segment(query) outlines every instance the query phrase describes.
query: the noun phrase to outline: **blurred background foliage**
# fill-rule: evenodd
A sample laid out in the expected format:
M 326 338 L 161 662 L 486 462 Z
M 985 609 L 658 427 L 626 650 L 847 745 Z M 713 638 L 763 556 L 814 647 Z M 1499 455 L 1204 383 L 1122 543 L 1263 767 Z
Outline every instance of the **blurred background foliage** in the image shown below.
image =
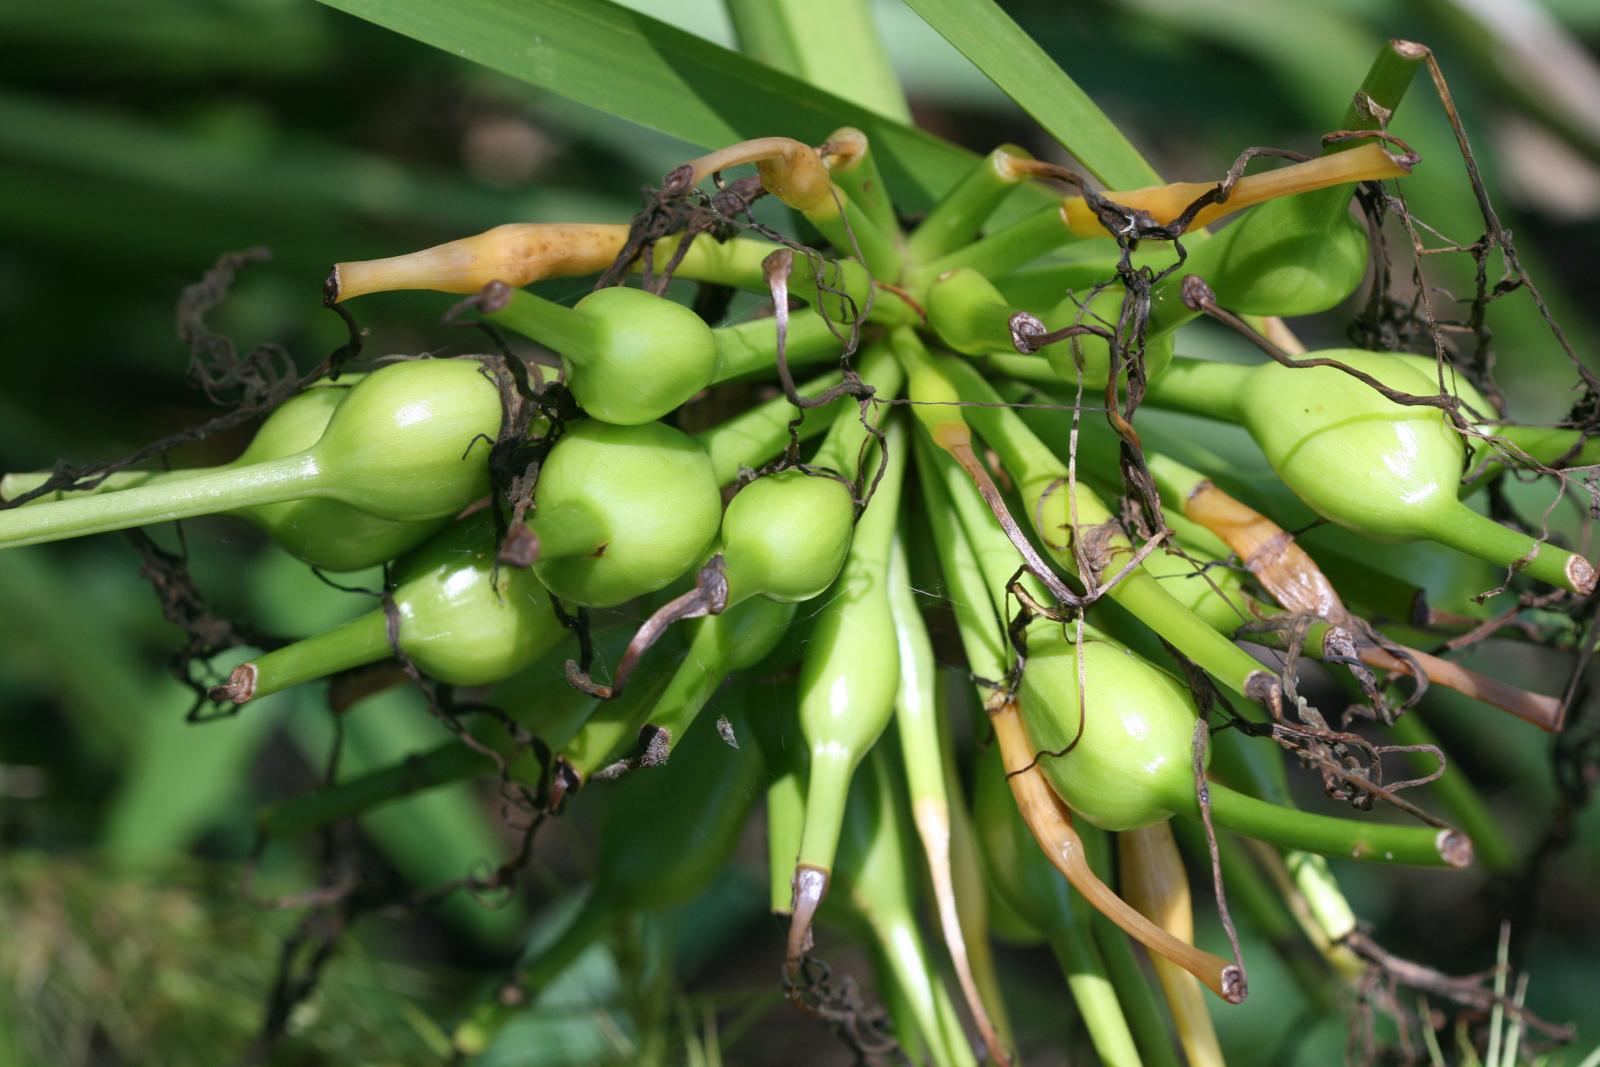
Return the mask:
M 183 380 L 186 354 L 174 336 L 173 299 L 223 251 L 267 244 L 273 262 L 248 269 L 211 322 L 243 345 L 279 341 L 307 368 L 344 339 L 344 326 L 319 303 L 330 261 L 393 254 L 510 221 L 626 220 L 641 187 L 691 154 L 690 146 L 552 96 L 307 0 L 75 0 L 0 6 L 0 470 L 112 457 L 215 413 Z M 317 781 L 336 732 L 322 690 L 284 695 L 209 726 L 184 723 L 190 695 L 162 669 L 181 637 L 162 617 L 125 540 L 110 536 L 0 556 L 0 1062 L 24 1064 L 215 1064 L 249 1056 L 293 913 L 254 903 L 314 878 L 314 850 L 276 846 L 251 863 L 256 810 Z M 1386 36 L 1420 39 L 1437 50 L 1508 226 L 1580 352 L 1594 352 L 1593 260 L 1600 247 L 1600 93 L 1591 56 L 1600 36 L 1600 7 L 1582 0 L 1306 0 L 1126 0 L 1120 3 L 1030 1 L 1004 5 L 1171 179 L 1215 176 L 1248 144 L 1313 150 Z M 846 1062 L 827 1032 L 784 1005 L 778 985 L 779 931 L 764 919 L 757 828 L 746 858 L 702 899 L 669 916 L 634 916 L 517 1020 L 483 1062 L 499 1065 L 602 1062 Z M 451 1025 L 487 994 L 522 947 L 558 922 L 589 865 L 604 794 L 598 789 L 543 833 L 521 892 L 490 907 L 459 892 L 435 908 L 364 915 L 344 937 L 316 995 L 296 1008 L 275 1063 L 438 1063 Z M 429 888 L 504 857 L 514 845 L 492 788 L 459 785 L 394 804 L 365 817 L 347 838 L 368 877 Z M 1546 869 L 1529 946 L 1530 1004 L 1547 1017 L 1580 1021 L 1583 1047 L 1600 1042 L 1599 814 L 1588 812 L 1577 844 Z M 1356 905 L 1387 947 L 1460 972 L 1490 967 L 1503 898 L 1477 873 L 1449 881 L 1341 868 Z M 184 524 L 194 576 L 221 609 L 293 637 L 363 611 L 364 600 L 329 589 L 241 524 L 219 519 Z M 877 12 L 921 126 L 979 152 L 1005 140 L 1059 158 L 1022 113 L 900 2 L 886 0 Z M 1538 838 L 1555 802 L 1547 739 L 1517 723 L 1439 701 L 1433 721 L 1522 848 Z M 1247 941 L 1253 999 L 1220 1020 L 1234 1062 L 1334 1063 L 1342 1054 L 1346 1023 L 1311 1014 L 1262 944 Z M 1420 80 L 1395 127 L 1427 160 L 1405 187 L 1416 213 L 1456 241 L 1477 238 L 1477 214 L 1438 106 Z M 1569 407 L 1571 373 L 1526 299 L 1494 305 L 1503 379 L 1518 415 L 1549 419 Z M 1045 954 L 1005 950 L 1007 989 L 1024 1052 L 1051 1063 L 1087 1051 Z M 410 693 L 367 699 L 343 717 L 343 775 L 390 763 L 445 738 Z M 356 305 L 371 353 L 471 350 L 480 338 L 438 324 L 450 297 L 385 293 Z M 725 45 L 733 35 L 716 0 L 636 0 L 633 6 Z M 176 452 L 180 466 L 225 461 L 248 439 L 248 428 Z M 1304 325 L 1308 340 L 1338 342 L 1348 315 Z M 1465 292 L 1464 256 L 1435 277 Z M 865 975 L 864 960 L 836 946 L 835 965 Z M 1506 661 L 1537 689 L 1541 664 Z M 582 282 L 552 284 L 552 295 L 576 297 Z

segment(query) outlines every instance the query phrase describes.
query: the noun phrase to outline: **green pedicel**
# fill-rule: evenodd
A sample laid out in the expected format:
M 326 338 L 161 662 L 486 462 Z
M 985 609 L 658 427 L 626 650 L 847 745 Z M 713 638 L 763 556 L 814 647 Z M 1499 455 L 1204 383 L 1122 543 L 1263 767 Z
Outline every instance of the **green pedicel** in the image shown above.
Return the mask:
M 904 998 L 901 1006 L 912 1018 L 896 1020 L 897 1030 L 907 1025 L 919 1035 L 935 1067 L 976 1067 L 976 1058 L 964 1035 L 952 1034 L 942 1022 L 955 1014 L 937 964 L 930 958 L 917 923 L 917 900 L 920 883 L 911 866 L 912 846 L 901 799 L 905 788 L 894 774 L 889 753 L 880 744 L 866 758 L 842 816 L 837 869 L 838 892 L 831 898 L 828 913 L 844 912 L 849 926 L 864 927 L 878 948 L 880 958 Z

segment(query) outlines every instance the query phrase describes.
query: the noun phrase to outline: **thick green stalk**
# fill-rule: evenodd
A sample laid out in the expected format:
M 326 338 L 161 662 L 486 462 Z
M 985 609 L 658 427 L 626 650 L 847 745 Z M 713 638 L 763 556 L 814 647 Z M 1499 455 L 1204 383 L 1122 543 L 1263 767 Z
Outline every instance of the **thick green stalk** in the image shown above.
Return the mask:
M 257 826 L 264 838 L 278 840 L 300 835 L 331 823 L 349 819 L 394 800 L 489 771 L 494 765 L 489 758 L 458 740 L 449 740 L 424 753 L 411 756 L 400 763 L 364 774 L 356 778 L 299 794 L 263 810 Z
M 1022 267 L 1046 253 L 1079 239 L 1065 225 L 1058 205 L 1052 205 L 1026 215 L 1021 219 L 919 267 L 908 277 L 908 287 L 918 294 L 945 272 L 962 268 L 973 268 L 987 277 L 997 278 Z
M 825 157 L 832 180 L 881 232 L 896 240 L 900 238 L 899 222 L 887 187 L 884 182 L 869 140 L 858 130 L 847 126 L 830 135 Z
M 374 610 L 344 624 L 261 655 L 253 661 L 255 671 L 251 697 L 255 699 L 290 688 L 296 685 L 387 658 L 393 653 L 388 634 L 388 620 L 383 610 Z
M 736 480 L 742 470 L 757 468 L 782 452 L 789 440 L 788 424 L 802 414 L 781 394 L 715 426 L 691 435 L 710 457 L 714 475 L 719 485 L 726 485 Z M 803 443 L 823 432 L 851 401 L 845 396 L 819 409 L 808 409 L 796 432 Z M 831 372 L 796 386 L 801 396 L 817 396 L 841 380 L 839 372 Z
M 494 322 L 516 331 L 559 353 L 576 364 L 580 364 L 585 354 L 593 349 L 599 340 L 598 332 L 592 319 L 575 308 L 565 306 L 526 290 L 517 290 L 504 306 L 487 316 Z
M 1124 1013 L 1125 1008 L 1092 941 L 1081 927 L 1073 924 L 1050 935 L 1049 942 L 1091 1036 L 1097 1053 L 1105 1067 L 1138 1067 L 1142 1062 Z
M 1486 869 L 1495 875 L 1515 870 L 1518 862 L 1517 853 L 1472 782 L 1458 766 L 1449 766 L 1443 775 L 1428 786 L 1453 821 L 1471 838 L 1475 851 Z M 1393 741 L 1405 745 L 1439 745 L 1439 741 L 1414 708 L 1400 717 L 1387 729 Z M 1437 769 L 1437 760 L 1427 752 L 1406 752 L 1405 757 L 1414 774 L 1430 774 Z
M 1363 861 L 1434 867 L 1468 865 L 1472 858 L 1472 842 L 1454 831 L 1424 826 L 1391 824 L 1329 817 L 1267 803 L 1213 782 L 1209 789 L 1214 822 L 1237 833 L 1286 848 Z M 1199 814 L 1198 802 L 1192 793 L 1166 798 L 1171 809 L 1197 818 Z
M 994 149 L 957 182 L 927 214 L 906 240 L 906 255 L 913 265 L 933 261 L 973 241 L 988 218 L 1022 179 L 1010 165 L 1012 160 L 1032 158 L 1025 150 L 1013 145 L 1003 145 Z
M 181 519 L 255 505 L 277 503 L 316 494 L 325 480 L 316 460 L 307 453 L 235 469 L 221 469 L 190 477 L 101 494 L 77 497 L 0 512 L 0 548 L 22 547 L 38 543 Z
M 725 382 L 756 375 L 770 377 L 776 373 L 777 342 L 775 320 L 770 317 L 718 328 L 714 331 L 719 360 L 712 382 Z M 848 336 L 848 325 L 833 325 L 816 311 L 810 309 L 790 312 L 785 347 L 785 360 L 791 368 L 804 368 L 837 358 L 844 349 L 839 335 Z

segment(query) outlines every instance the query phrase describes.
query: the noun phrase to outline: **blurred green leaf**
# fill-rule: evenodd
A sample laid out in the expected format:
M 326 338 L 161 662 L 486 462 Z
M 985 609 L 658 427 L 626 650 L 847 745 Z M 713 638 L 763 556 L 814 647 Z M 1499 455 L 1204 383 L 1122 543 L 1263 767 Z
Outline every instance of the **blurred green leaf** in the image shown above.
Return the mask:
M 913 9 L 968 58 L 1078 160 L 1091 173 L 1112 189 L 1129 189 L 1159 184 L 1161 179 L 1115 125 L 1047 53 L 992 0 L 906 0 Z
M 856 125 L 871 137 L 886 179 L 908 211 L 926 206 L 973 164 L 974 155 L 924 132 L 872 113 L 731 51 L 606 0 L 460 0 L 447 6 L 424 0 L 322 0 L 329 5 L 594 108 L 703 146 L 720 146 L 749 138 L 782 134 L 816 144 L 841 125 Z
M 510 850 L 470 782 L 437 788 L 381 807 L 357 821 L 411 885 L 425 891 L 474 873 L 484 873 L 502 861 Z M 342 715 L 344 736 L 339 768 L 341 779 L 400 762 L 410 755 L 424 752 L 452 736 L 422 708 L 420 697 L 410 689 L 394 689 L 368 698 Z M 514 935 L 523 923 L 522 909 L 515 899 L 496 909 L 460 890 L 440 904 L 440 913 L 487 947 L 503 950 L 514 943 Z M 290 732 L 314 768 L 324 766 L 333 737 L 331 716 L 310 707 L 289 720 Z

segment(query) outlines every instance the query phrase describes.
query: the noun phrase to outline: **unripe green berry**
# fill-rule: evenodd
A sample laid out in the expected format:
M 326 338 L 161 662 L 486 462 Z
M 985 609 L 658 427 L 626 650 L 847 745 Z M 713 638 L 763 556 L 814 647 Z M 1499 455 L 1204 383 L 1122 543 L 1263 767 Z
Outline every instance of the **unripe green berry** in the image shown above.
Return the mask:
M 1028 629 L 1028 656 L 1020 688 L 1021 707 L 1030 741 L 1041 752 L 1040 765 L 1059 797 L 1093 824 L 1109 830 L 1132 829 L 1164 820 L 1183 797 L 1194 793 L 1191 743 L 1197 715 L 1188 691 L 1176 680 L 1125 649 L 1106 640 L 1085 638 L 1083 649 L 1083 729 L 1079 737 L 1079 648 L 1068 640 L 1059 624 L 1036 623 Z M 1072 745 L 1063 756 L 1049 755 Z
M 532 524 L 567 522 L 564 528 L 581 527 L 570 539 L 569 553 L 551 553 L 552 544 L 544 544 L 534 571 L 557 597 L 587 606 L 612 606 L 664 587 L 704 558 L 721 524 L 721 498 L 709 457 L 689 436 L 656 421 L 635 426 L 617 426 L 591 419 L 569 426 L 540 469 Z

